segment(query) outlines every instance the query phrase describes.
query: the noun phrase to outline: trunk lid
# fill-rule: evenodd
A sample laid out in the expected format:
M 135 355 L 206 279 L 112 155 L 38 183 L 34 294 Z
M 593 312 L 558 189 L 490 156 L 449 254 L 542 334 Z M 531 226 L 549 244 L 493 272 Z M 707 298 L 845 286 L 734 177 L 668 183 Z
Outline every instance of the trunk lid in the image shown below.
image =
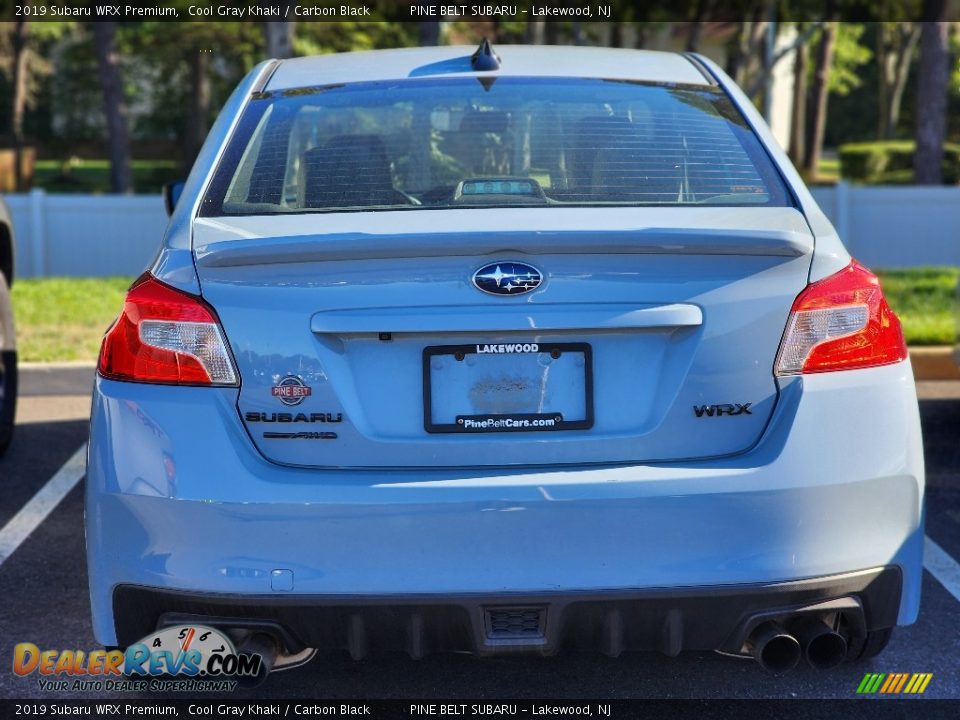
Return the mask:
M 791 304 L 807 282 L 813 241 L 802 214 L 791 208 L 704 208 L 518 209 L 340 213 L 197 219 L 194 232 L 195 257 L 203 295 L 218 312 L 241 375 L 238 409 L 253 443 L 266 458 L 279 463 L 315 467 L 462 467 L 675 461 L 733 454 L 749 449 L 759 439 L 776 403 L 777 387 L 772 368 Z M 508 296 L 483 293 L 471 281 L 478 267 L 523 262 L 542 272 L 542 283 L 530 293 Z

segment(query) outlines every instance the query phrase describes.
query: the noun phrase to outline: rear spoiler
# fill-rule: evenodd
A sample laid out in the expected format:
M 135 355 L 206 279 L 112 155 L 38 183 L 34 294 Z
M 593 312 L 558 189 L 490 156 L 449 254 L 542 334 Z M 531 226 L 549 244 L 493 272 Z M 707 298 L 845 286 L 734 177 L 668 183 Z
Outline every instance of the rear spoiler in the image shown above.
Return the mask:
M 513 250 L 531 254 L 644 254 L 777 256 L 798 257 L 812 252 L 811 236 L 802 232 L 774 230 L 696 230 L 672 228 L 647 228 L 643 230 L 518 232 L 477 232 L 397 234 L 337 233 L 270 238 L 233 238 L 195 247 L 196 265 L 211 268 L 329 261 L 450 256 L 476 256 Z

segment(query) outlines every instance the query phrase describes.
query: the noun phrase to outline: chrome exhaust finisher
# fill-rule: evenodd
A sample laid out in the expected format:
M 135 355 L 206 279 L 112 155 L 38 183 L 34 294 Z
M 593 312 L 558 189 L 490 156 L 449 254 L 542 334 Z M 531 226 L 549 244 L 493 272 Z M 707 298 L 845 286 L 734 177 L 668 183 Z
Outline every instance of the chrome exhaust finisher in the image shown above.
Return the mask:
M 747 648 L 760 665 L 768 671 L 778 675 L 787 673 L 797 665 L 801 656 L 801 646 L 797 639 L 778 623 L 773 621 L 767 621 L 754 630 L 747 642 Z
M 812 616 L 805 616 L 797 619 L 791 626 L 791 630 L 801 644 L 807 662 L 814 668 L 823 670 L 835 667 L 845 659 L 847 651 L 847 639 L 822 620 Z

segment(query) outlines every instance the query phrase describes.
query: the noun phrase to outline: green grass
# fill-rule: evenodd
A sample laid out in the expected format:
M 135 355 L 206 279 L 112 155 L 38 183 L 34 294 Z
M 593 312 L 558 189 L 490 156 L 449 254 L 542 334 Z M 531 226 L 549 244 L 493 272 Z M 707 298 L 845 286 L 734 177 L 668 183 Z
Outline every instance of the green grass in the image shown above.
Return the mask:
M 103 334 L 120 312 L 126 290 L 132 282 L 131 277 L 113 277 L 109 278 L 66 278 L 16 279 L 12 291 L 19 357 L 20 361 L 37 361 L 46 362 L 80 360 L 92 361 L 96 359 Z
M 909 345 L 951 345 L 957 342 L 958 309 L 957 288 L 960 277 L 960 268 L 940 267 L 925 267 L 906 270 L 877 270 L 887 300 L 902 322 L 907 340 Z
M 93 160 L 73 158 L 69 160 L 40 160 L 35 163 L 33 186 L 57 193 L 110 193 L 110 165 L 108 160 L 98 158 Z M 131 163 L 134 191 L 138 193 L 159 193 L 164 184 L 181 178 L 182 172 L 177 161 L 171 160 L 133 160 Z
M 106 278 L 66 278 L 18 279 L 12 288 L 20 360 L 45 362 L 96 359 L 103 333 L 120 312 L 125 292 L 134 278 L 128 277 Z M 902 322 L 909 345 L 951 345 L 957 342 L 957 285 L 960 280 L 960 268 L 931 267 L 906 270 L 877 271 L 888 300 Z

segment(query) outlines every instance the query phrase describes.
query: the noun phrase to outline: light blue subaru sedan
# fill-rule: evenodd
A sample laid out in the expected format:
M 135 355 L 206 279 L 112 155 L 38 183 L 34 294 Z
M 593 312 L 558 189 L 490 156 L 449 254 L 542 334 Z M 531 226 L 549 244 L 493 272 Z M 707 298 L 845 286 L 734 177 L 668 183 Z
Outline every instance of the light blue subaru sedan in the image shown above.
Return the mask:
M 802 660 L 823 668 L 877 654 L 896 627 L 917 618 L 922 574 L 924 471 L 915 386 L 902 332 L 873 273 L 852 259 L 751 103 L 719 68 L 701 56 L 599 48 L 492 47 L 481 45 L 368 52 L 265 62 L 251 72 L 228 100 L 184 187 L 155 260 L 130 289 L 120 316 L 104 338 L 94 392 L 86 492 L 86 532 L 94 629 L 101 644 L 123 647 L 180 622 L 217 628 L 279 669 L 301 663 L 318 651 L 346 651 L 355 659 L 374 651 L 554 654 L 558 650 L 716 652 L 755 657 L 768 670 L 784 673 Z

